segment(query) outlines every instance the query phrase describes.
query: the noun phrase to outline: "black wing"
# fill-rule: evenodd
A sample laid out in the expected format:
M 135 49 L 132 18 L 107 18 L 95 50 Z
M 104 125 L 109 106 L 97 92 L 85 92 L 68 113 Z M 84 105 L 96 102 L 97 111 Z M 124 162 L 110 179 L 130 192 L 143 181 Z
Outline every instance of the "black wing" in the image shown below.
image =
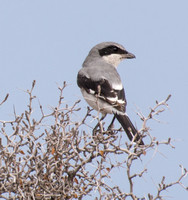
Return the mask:
M 92 80 L 92 79 L 85 76 L 81 74 L 78 74 L 77 79 L 77 83 L 79 87 L 84 89 L 88 92 L 87 93 L 95 95 L 102 100 L 103 100 L 106 102 L 107 102 L 119 111 L 124 113 L 125 111 L 126 102 L 124 89 L 118 90 L 113 89 L 111 85 L 107 80 L 103 78 L 97 81 Z

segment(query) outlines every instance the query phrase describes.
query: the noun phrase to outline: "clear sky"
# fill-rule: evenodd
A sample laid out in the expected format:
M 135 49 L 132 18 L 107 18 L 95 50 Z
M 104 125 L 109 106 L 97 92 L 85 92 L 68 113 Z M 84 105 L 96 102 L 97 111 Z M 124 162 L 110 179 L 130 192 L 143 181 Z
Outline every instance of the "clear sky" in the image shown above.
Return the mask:
M 18 113 L 25 109 L 27 97 L 22 90 L 29 89 L 34 78 L 37 82 L 35 93 L 47 110 L 57 102 L 58 96 L 57 84 L 61 85 L 65 80 L 69 85 L 65 93 L 66 101 L 72 103 L 78 99 L 82 98 L 80 91 L 76 83 L 76 76 L 89 50 L 98 43 L 105 41 L 113 41 L 124 45 L 127 50 L 136 55 L 136 59 L 122 62 L 118 69 L 125 87 L 128 103 L 127 111 L 131 119 L 139 127 L 141 123 L 135 112 L 137 106 L 146 115 L 149 111 L 149 107 L 153 106 L 156 100 L 160 101 L 166 98 L 168 94 L 172 94 L 169 104 L 170 109 L 158 117 L 163 123 L 151 122 L 151 134 L 161 141 L 171 137 L 176 148 L 172 149 L 165 147 L 159 149 L 162 154 L 158 153 L 152 160 L 150 156 L 145 159 L 150 161 L 147 167 L 151 170 L 145 176 L 144 185 L 139 186 L 145 193 L 149 192 L 147 188 L 155 188 L 155 184 L 159 182 L 162 176 L 166 175 L 168 181 L 176 180 L 180 172 L 179 163 L 188 168 L 188 119 L 187 115 L 188 111 L 188 43 L 188 0 L 182 0 L 141 0 L 134 1 L 120 0 L 97 0 L 93 1 L 83 0 L 78 1 L 53 0 L 37 0 L 27 1 L 21 0 L 13 1 L 0 0 L 0 100 L 9 92 L 10 96 L 8 100 L 0 109 L 0 119 L 9 120 L 13 118 L 13 106 L 14 104 Z M 165 194 L 175 200 L 188 198 L 188 193 L 178 186 L 171 189 Z M 83 108 L 79 115 L 85 114 L 86 104 L 83 100 L 80 104 Z M 185 180 L 184 184 L 188 185 L 188 180 Z

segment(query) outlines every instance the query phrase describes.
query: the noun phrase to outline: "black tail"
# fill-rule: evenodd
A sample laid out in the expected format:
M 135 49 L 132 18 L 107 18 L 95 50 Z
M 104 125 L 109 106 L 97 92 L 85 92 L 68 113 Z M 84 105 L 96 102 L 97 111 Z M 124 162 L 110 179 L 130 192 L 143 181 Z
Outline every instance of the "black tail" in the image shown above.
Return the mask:
M 140 146 L 141 145 L 144 145 L 144 143 L 141 139 L 140 141 L 140 135 L 139 137 L 138 132 L 127 115 L 120 115 L 116 114 L 115 116 L 119 122 L 122 126 L 126 133 L 130 141 L 132 141 L 134 136 L 137 134 L 136 139 L 135 137 L 135 142 L 139 141 Z

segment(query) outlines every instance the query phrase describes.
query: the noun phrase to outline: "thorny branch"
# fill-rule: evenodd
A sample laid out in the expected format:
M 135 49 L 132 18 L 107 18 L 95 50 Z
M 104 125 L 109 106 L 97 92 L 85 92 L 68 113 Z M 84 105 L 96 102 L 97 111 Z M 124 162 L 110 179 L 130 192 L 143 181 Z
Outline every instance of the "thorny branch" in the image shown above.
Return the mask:
M 80 110 L 78 101 L 71 106 L 66 105 L 63 101 L 63 91 L 67 86 L 65 82 L 62 87 L 58 87 L 60 94 L 57 104 L 48 115 L 44 113 L 43 107 L 39 102 L 39 113 L 36 120 L 33 116 L 33 102 L 36 98 L 33 92 L 36 82 L 34 80 L 31 89 L 26 91 L 29 96 L 29 102 L 26 110 L 18 116 L 14 110 L 15 119 L 8 121 L 0 121 L 1 125 L 0 134 L 0 199 L 81 199 L 92 195 L 93 199 L 104 199 L 108 200 L 115 199 L 124 199 L 143 200 L 147 197 L 137 197 L 135 190 L 135 185 L 136 179 L 143 176 L 147 169 L 144 169 L 136 173 L 132 173 L 132 166 L 135 161 L 139 161 L 148 150 L 156 146 L 164 144 L 171 145 L 170 139 L 164 142 L 159 142 L 149 134 L 149 129 L 147 126 L 147 121 L 152 119 L 165 110 L 160 107 L 168 107 L 167 102 L 170 96 L 165 100 L 161 102 L 156 102 L 155 108 L 151 108 L 149 115 L 145 118 L 141 113 L 139 115 L 144 123 L 140 131 L 144 137 L 149 137 L 151 141 L 148 145 L 140 147 L 136 144 L 126 142 L 119 129 L 114 129 L 109 133 L 104 127 L 97 132 L 95 137 L 92 136 L 92 129 L 87 124 L 87 120 L 91 118 L 91 111 L 88 107 L 86 114 L 81 121 L 74 121 L 73 115 Z M 182 167 L 182 173 L 178 180 L 174 182 L 166 184 L 164 177 L 159 185 L 156 196 L 152 195 L 148 192 L 148 199 L 151 200 L 163 199 L 162 193 L 168 188 L 178 184 L 187 190 L 187 187 L 183 185 L 182 180 L 187 176 L 187 170 Z M 116 170 L 120 167 L 124 168 L 127 175 L 129 190 L 123 191 L 121 185 L 110 183 L 112 171 Z M 0 106 L 8 99 L 8 94 L 0 105 Z

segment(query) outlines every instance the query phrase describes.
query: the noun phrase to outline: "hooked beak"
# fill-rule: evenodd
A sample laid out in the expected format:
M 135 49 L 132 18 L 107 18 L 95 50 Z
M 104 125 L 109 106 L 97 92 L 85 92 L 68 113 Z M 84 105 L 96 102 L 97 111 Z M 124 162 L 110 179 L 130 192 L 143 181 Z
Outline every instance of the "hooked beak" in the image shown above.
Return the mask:
M 129 59 L 135 58 L 137 57 L 133 54 L 128 52 L 122 56 L 124 57 L 122 58 Z

